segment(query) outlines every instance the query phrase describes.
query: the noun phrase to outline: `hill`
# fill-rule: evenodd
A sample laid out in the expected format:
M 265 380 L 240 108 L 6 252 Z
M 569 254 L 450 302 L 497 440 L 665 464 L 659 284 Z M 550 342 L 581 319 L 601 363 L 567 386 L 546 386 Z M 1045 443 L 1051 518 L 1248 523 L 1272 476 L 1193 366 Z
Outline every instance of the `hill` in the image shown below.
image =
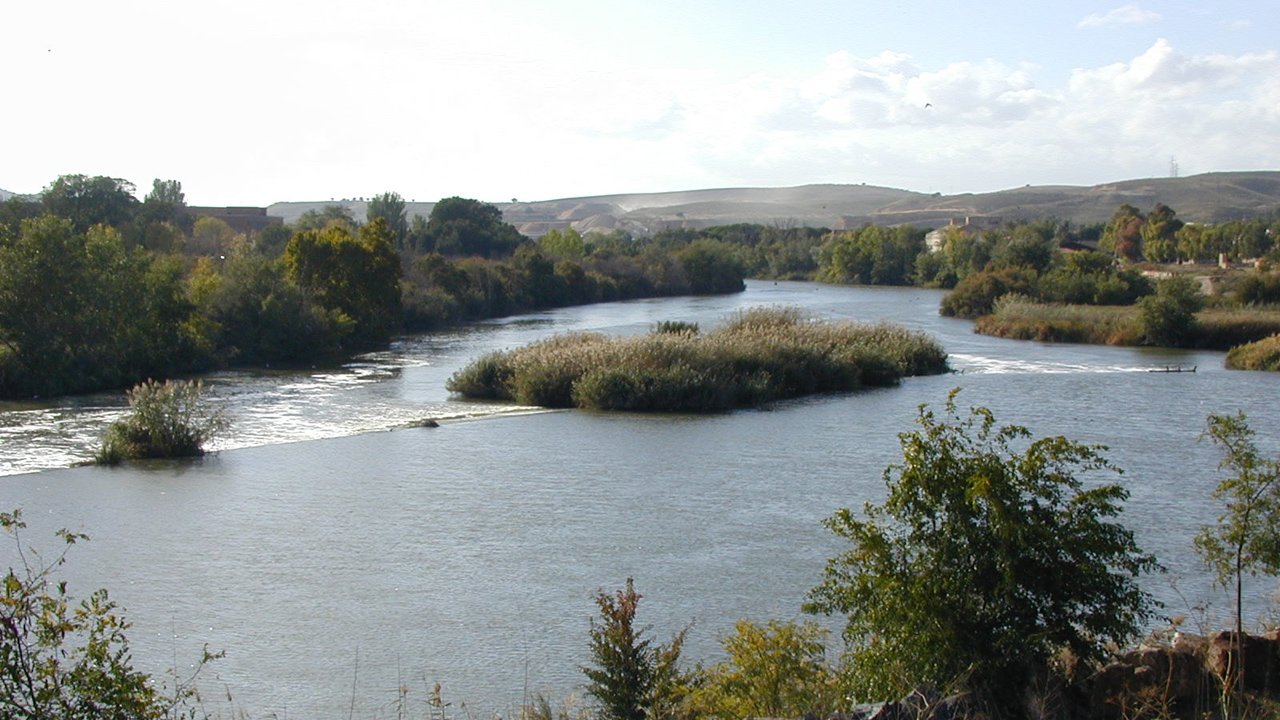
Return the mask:
M 1182 178 L 1137 179 L 1094 186 L 1030 186 L 983 194 L 932 195 L 905 190 L 865 185 L 811 185 L 787 188 L 745 188 L 596 196 L 528 202 L 495 203 L 506 219 L 527 235 L 538 236 L 552 229 L 573 227 L 581 231 L 622 229 L 641 236 L 669 228 L 697 228 L 736 223 L 755 223 L 843 229 L 868 223 L 884 225 L 913 224 L 937 228 L 954 217 L 980 215 L 1001 217 L 1005 221 L 1053 218 L 1079 224 L 1104 223 L 1121 204 L 1129 203 L 1146 212 L 1159 202 L 1174 208 L 1183 221 L 1207 223 L 1280 212 L 1280 171 L 1210 173 Z M 305 212 L 331 203 L 317 202 L 293 202 L 272 204 L 268 212 L 291 223 Z M 428 216 L 435 203 L 407 203 L 407 213 Z M 342 201 L 359 218 L 365 217 L 366 201 Z

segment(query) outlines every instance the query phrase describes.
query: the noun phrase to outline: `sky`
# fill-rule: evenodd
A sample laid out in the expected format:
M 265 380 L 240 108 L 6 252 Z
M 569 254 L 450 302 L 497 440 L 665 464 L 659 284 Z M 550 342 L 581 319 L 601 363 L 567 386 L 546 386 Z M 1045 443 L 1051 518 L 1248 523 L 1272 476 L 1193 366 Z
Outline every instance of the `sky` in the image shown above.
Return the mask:
M 818 183 L 862 183 L 944 194 L 990 191 L 1025 185 L 1091 185 L 1134 178 L 1219 171 L 1280 169 L 1280 7 L 1272 0 L 1071 0 L 886 1 L 846 0 L 418 0 L 220 0 L 7 0 L 0 15 L 0 64 L 6 83 L 0 118 L 0 189 L 34 194 L 63 174 L 107 175 L 132 181 L 143 198 L 154 178 L 179 180 L 191 205 L 251 205 L 366 197 L 393 190 L 408 200 L 429 201 L 456 195 L 492 202 L 729 187 L 782 187 Z

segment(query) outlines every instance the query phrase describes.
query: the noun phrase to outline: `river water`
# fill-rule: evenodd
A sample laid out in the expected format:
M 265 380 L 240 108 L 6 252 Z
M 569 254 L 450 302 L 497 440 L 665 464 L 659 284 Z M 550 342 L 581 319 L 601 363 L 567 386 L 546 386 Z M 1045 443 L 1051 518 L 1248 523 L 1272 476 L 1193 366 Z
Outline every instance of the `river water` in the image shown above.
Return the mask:
M 969 322 L 939 317 L 937 291 L 749 281 L 747 291 L 733 296 L 646 300 L 558 310 L 409 338 L 344 366 L 303 372 L 223 373 L 207 380 L 213 397 L 233 413 L 234 429 L 205 460 L 112 468 L 68 467 L 91 456 L 98 434 L 124 407 L 116 393 L 57 403 L 0 406 L 0 507 L 24 509 L 27 543 L 48 549 L 59 526 L 87 532 L 94 540 L 74 548 L 65 571 L 75 593 L 105 585 L 125 608 L 136 664 L 151 673 L 190 666 L 202 646 L 225 651 L 200 682 L 206 708 L 221 717 L 393 717 L 398 688 L 406 688 L 414 716 L 425 716 L 426 690 L 439 681 L 452 718 L 507 716 L 536 691 L 558 701 L 580 690 L 594 593 L 636 578 L 641 618 L 660 642 L 692 621 L 685 657 L 714 663 L 722 636 L 736 619 L 792 619 L 839 544 L 820 523 L 837 509 L 883 498 L 883 468 L 900 458 L 897 434 L 911 429 L 919 404 L 941 405 L 956 387 L 961 405 L 991 407 L 999 421 L 1106 446 L 1132 496 L 1123 520 L 1170 571 L 1143 583 L 1175 615 L 1224 624 L 1230 611 L 1190 549 L 1195 530 L 1217 516 L 1207 498 L 1217 479 L 1217 451 L 1199 438 L 1208 413 L 1246 411 L 1265 451 L 1276 454 L 1280 375 L 1222 370 L 1222 353 L 1013 342 L 974 335 Z M 572 330 L 642 334 L 660 320 L 691 320 L 709 328 L 733 311 L 764 304 L 798 304 L 820 317 L 898 321 L 933 333 L 949 351 L 955 374 L 906 380 L 899 387 L 786 402 L 766 409 L 694 416 L 553 412 L 457 401 L 443 387 L 450 374 L 481 353 Z M 1248 622 L 1266 613 L 1274 583 L 1258 580 L 1250 586 Z M 427 417 L 442 419 L 439 428 L 396 429 Z M 1148 373 L 1166 365 L 1197 366 L 1196 373 Z

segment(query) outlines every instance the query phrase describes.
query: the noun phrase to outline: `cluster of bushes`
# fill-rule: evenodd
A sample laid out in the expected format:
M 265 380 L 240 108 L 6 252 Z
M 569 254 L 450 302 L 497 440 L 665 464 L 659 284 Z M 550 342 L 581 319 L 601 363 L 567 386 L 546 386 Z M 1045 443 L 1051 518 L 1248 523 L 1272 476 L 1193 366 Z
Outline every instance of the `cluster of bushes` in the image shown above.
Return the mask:
M 888 324 L 813 322 L 794 308 L 759 308 L 738 313 L 723 327 L 703 335 L 694 328 L 671 324 L 642 337 L 611 338 L 595 333 L 562 334 L 518 349 L 495 352 L 480 358 L 453 375 L 446 387 L 468 398 L 508 400 L 527 405 L 642 411 L 712 411 L 760 404 L 784 398 L 892 384 L 905 376 L 946 372 L 946 354 L 925 334 Z
M 1014 293 L 1045 302 L 1075 305 L 1131 305 L 1155 291 L 1155 285 L 1135 269 L 1116 266 L 1111 255 L 1099 252 L 1062 253 L 1054 266 L 1042 271 L 1030 266 L 1012 266 L 994 270 L 981 270 L 965 276 L 943 300 L 939 311 L 945 316 L 975 318 L 991 313 L 998 299 L 1007 294 Z
M 1232 348 L 1228 353 L 1225 363 L 1227 368 L 1251 370 L 1280 371 L 1280 334 L 1275 334 L 1254 342 L 1246 343 Z

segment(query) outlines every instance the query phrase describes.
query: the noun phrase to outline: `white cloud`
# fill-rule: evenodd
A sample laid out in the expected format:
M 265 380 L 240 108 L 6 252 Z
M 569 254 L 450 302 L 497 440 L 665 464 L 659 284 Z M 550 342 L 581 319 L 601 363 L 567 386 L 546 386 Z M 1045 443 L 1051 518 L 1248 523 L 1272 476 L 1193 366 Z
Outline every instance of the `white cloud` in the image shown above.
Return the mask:
M 1157 13 L 1141 9 L 1136 5 L 1131 4 L 1113 9 L 1104 14 L 1090 14 L 1078 23 L 1077 28 L 1090 28 L 1121 24 L 1146 24 L 1158 22 L 1163 18 Z
M 1170 155 L 1177 155 L 1185 170 L 1280 168 L 1280 58 L 1277 54 L 1185 55 L 1162 39 L 1130 61 L 1076 70 L 1062 87 L 1042 87 L 1035 66 L 1010 67 L 994 61 L 956 62 L 935 70 L 920 68 L 908 56 L 889 53 L 863 59 L 842 51 L 828 57 L 825 66 L 807 76 L 787 77 L 758 74 L 730 84 L 703 83 L 661 90 L 671 107 L 679 107 L 679 122 L 668 124 L 662 142 L 652 141 L 646 128 L 611 136 L 613 151 L 629 146 L 648 148 L 628 154 L 646 165 L 680 167 L 684 178 L 705 178 L 718 185 L 780 185 L 813 182 L 866 182 L 922 189 L 992 189 L 1028 183 L 1063 182 L 1091 184 L 1105 179 L 1162 174 Z M 689 182 L 668 181 L 668 187 L 689 187 Z

